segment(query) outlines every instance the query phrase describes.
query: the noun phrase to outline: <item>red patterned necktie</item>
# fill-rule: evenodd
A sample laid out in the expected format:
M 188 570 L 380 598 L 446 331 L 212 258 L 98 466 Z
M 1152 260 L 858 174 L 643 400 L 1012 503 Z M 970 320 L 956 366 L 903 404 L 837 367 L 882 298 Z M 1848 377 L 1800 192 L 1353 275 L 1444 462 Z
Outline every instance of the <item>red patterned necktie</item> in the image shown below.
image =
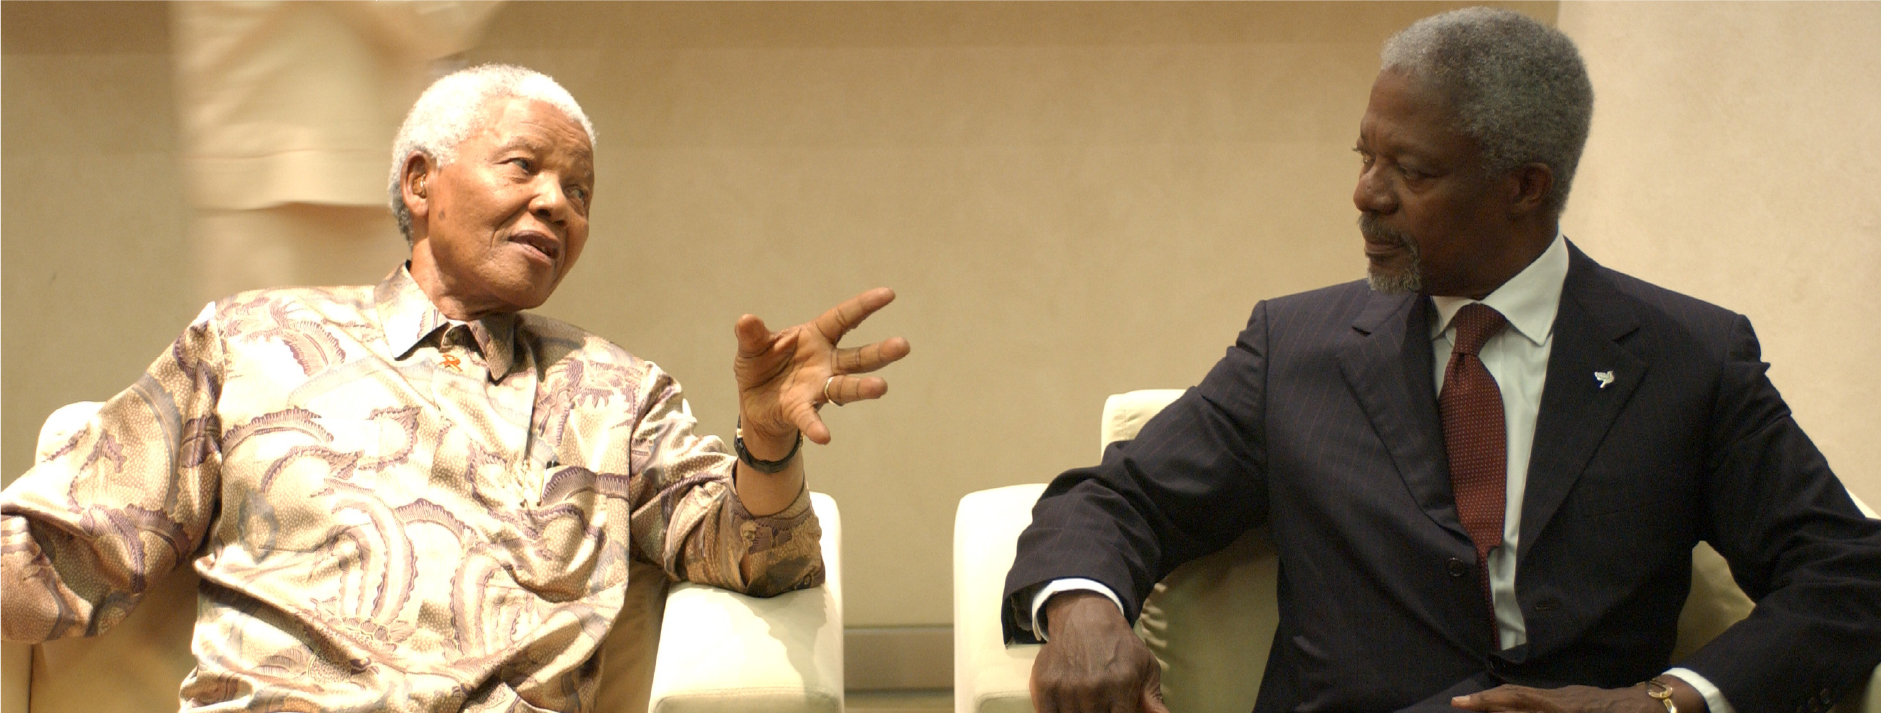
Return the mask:
M 1508 323 L 1494 308 L 1476 302 L 1462 307 L 1452 321 L 1456 330 L 1452 356 L 1447 366 L 1439 404 L 1458 517 L 1475 546 L 1479 576 L 1487 601 L 1491 600 L 1488 583 L 1487 554 L 1503 542 L 1507 471 L 1506 430 L 1499 387 L 1477 354 L 1486 341 Z

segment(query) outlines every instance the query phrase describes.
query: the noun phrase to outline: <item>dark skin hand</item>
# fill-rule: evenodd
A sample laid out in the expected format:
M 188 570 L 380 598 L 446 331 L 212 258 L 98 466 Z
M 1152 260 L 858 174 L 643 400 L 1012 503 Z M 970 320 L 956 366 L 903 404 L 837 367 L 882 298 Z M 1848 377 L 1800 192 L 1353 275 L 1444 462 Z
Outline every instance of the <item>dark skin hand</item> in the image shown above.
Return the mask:
M 1054 595 L 1040 611 L 1047 624 L 1047 641 L 1034 661 L 1030 683 L 1033 704 L 1037 712 L 1167 712 L 1160 691 L 1161 668 L 1154 656 L 1133 631 L 1114 602 L 1095 592 L 1075 591 Z
M 1606 689 L 1584 686 L 1572 686 L 1555 689 L 1539 689 L 1514 685 L 1505 685 L 1474 694 L 1454 698 L 1451 706 L 1468 711 L 1498 712 L 1507 711 L 1555 712 L 1666 712 L 1665 705 L 1648 694 L 1648 687 L 1643 684 L 1621 689 Z M 1705 712 L 1709 709 L 1701 693 L 1676 677 L 1662 676 L 1661 680 L 1673 688 L 1673 701 L 1679 712 Z
M 1154 656 L 1132 630 L 1114 603 L 1098 593 L 1074 591 L 1053 596 L 1042 609 L 1049 637 L 1033 664 L 1030 686 L 1034 707 L 1039 712 L 1110 712 L 1133 711 L 1167 712 L 1160 693 L 1161 669 Z M 1650 696 L 1646 684 L 1617 689 L 1575 686 L 1547 690 L 1508 684 L 1451 700 L 1454 707 L 1467 711 L 1614 712 L 1665 712 L 1662 702 Z M 1674 705 L 1682 712 L 1708 712 L 1708 706 L 1698 691 L 1676 677 L 1664 676 L 1660 679 L 1672 687 Z

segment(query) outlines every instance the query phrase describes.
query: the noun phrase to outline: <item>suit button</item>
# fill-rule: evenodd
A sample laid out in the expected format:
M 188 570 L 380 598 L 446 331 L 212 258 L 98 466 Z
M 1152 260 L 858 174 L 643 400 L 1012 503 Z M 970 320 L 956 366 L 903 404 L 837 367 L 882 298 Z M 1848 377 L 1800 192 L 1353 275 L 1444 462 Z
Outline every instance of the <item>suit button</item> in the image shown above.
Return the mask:
M 1816 710 L 1820 706 L 1817 697 L 1811 697 L 1807 702 L 1808 707 L 1812 710 Z
M 1535 608 L 1536 612 L 1546 612 L 1556 610 L 1560 605 L 1560 601 L 1553 598 L 1546 598 L 1537 602 Z
M 1465 576 L 1468 572 L 1468 567 L 1461 559 L 1453 558 L 1448 561 L 1447 567 L 1449 574 L 1454 578 L 1460 578 Z
M 1824 688 L 1820 693 L 1820 701 L 1827 703 L 1834 701 L 1833 691 Z

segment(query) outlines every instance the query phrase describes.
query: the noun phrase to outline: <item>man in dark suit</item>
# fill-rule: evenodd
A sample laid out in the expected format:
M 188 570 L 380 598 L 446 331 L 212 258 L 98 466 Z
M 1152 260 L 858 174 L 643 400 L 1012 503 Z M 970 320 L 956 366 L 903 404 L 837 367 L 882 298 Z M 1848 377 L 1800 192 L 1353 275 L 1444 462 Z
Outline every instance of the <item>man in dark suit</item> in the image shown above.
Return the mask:
M 1128 629 L 1150 587 L 1180 564 L 1224 546 L 1251 526 L 1267 524 L 1279 555 L 1279 623 L 1257 708 L 1359 710 L 1421 708 L 1681 711 L 1822 709 L 1846 696 L 1877 665 L 1878 528 L 1860 513 L 1765 376 L 1755 335 L 1745 317 L 1602 268 L 1567 242 L 1556 227 L 1588 128 L 1593 92 L 1572 41 L 1514 12 L 1473 8 L 1424 19 L 1389 40 L 1358 138 L 1362 169 L 1355 192 L 1370 279 L 1257 304 L 1247 328 L 1207 377 L 1094 467 L 1066 472 L 1042 495 L 1008 578 L 1004 619 L 1009 641 L 1047 640 L 1033 669 L 1033 698 L 1041 710 L 1158 709 L 1156 661 Z M 1739 584 L 1758 604 L 1752 615 L 1685 660 L 1669 664 L 1678 616 L 1690 584 L 1691 548 L 1704 539 L 1726 557 Z

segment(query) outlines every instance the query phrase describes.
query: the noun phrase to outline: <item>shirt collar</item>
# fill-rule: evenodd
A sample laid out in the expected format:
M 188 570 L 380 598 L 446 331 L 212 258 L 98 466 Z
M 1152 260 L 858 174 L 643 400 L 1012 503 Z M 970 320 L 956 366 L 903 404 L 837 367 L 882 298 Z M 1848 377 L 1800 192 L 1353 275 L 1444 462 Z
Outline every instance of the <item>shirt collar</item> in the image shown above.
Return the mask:
M 375 287 L 375 303 L 390 354 L 402 359 L 429 336 L 455 323 L 439 311 L 410 275 L 408 262 L 397 268 Z M 475 341 L 494 380 L 501 381 L 514 367 L 516 327 L 519 317 L 514 313 L 499 313 L 466 323 Z
M 1550 246 L 1528 266 L 1480 301 L 1501 313 L 1513 329 L 1538 346 L 1546 342 L 1554 323 L 1569 265 L 1568 252 L 1565 237 L 1559 231 Z M 1431 296 L 1439 318 L 1434 321 L 1431 336 L 1435 340 L 1449 329 L 1452 319 L 1463 306 L 1477 301 L 1466 297 Z

